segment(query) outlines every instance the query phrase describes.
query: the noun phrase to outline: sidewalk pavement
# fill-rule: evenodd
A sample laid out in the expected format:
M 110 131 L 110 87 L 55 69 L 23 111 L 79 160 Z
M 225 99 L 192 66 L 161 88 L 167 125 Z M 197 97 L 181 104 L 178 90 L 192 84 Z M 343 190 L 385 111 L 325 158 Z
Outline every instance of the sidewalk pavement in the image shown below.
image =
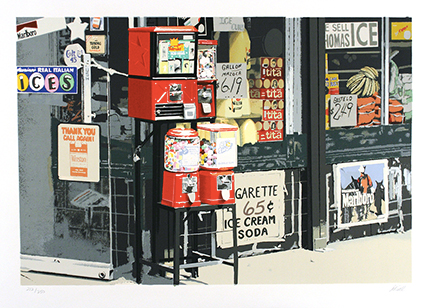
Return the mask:
M 358 283 L 411 283 L 412 276 L 411 231 L 403 233 L 391 233 L 357 239 L 343 241 L 329 244 L 325 250 L 321 252 L 299 249 L 269 253 L 245 258 L 239 258 L 239 285 L 266 284 L 335 284 Z M 31 272 L 21 272 L 21 285 L 113 285 L 136 284 L 131 277 L 121 278 L 116 280 L 106 281 Z M 193 278 L 186 272 L 180 278 L 180 285 L 233 285 L 233 267 L 224 265 L 199 267 L 199 277 Z M 167 285 L 172 284 L 172 280 L 168 278 L 144 275 L 142 284 L 153 285 Z

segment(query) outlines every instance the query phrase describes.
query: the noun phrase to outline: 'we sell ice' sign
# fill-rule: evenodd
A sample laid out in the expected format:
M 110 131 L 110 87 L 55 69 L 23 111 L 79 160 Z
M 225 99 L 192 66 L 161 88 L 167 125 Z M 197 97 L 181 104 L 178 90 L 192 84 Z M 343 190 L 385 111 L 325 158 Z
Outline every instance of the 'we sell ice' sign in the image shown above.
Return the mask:
M 374 22 L 353 22 L 331 23 L 325 23 L 325 45 L 326 49 L 335 49 L 358 48 L 362 48 L 379 47 L 379 41 L 378 22 L 372 21 Z

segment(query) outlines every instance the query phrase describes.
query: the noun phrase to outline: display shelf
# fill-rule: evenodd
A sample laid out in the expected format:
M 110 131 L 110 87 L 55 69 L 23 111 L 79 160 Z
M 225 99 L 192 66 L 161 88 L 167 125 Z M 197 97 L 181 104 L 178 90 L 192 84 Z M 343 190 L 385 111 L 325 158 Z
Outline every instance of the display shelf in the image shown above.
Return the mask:
M 174 251 L 172 259 L 156 260 L 154 255 L 151 261 L 141 259 L 140 262 L 151 267 L 161 272 L 169 272 L 173 274 L 173 284 L 178 285 L 180 281 L 180 269 L 190 269 L 221 264 L 233 266 L 234 284 L 238 284 L 238 265 L 237 242 L 237 227 L 235 223 L 231 231 L 215 231 L 216 226 L 212 223 L 212 230 L 208 232 L 196 232 L 185 234 L 180 233 L 182 219 L 181 214 L 187 213 L 185 220 L 189 219 L 192 213 L 198 213 L 202 211 L 210 211 L 213 217 L 216 210 L 231 209 L 234 221 L 236 220 L 236 208 L 235 204 L 223 204 L 213 205 L 203 204 L 199 206 L 189 207 L 180 207 L 176 208 L 157 203 L 157 207 L 158 211 L 167 211 L 174 214 Z M 211 235 L 211 254 L 206 254 L 193 249 L 192 253 L 196 259 L 200 258 L 200 261 L 188 262 L 188 260 L 193 260 L 192 255 L 187 258 L 181 257 L 180 238 L 184 236 L 189 237 Z M 216 256 L 216 234 L 222 232 L 232 232 L 233 238 L 233 260 L 220 258 Z M 173 262 L 172 266 L 164 264 L 168 262 Z
M 193 213 L 197 214 L 202 211 L 210 211 L 213 223 L 215 221 L 214 217 L 216 210 L 230 209 L 232 212 L 233 220 L 236 220 L 236 204 L 223 204 L 213 205 L 203 204 L 199 206 L 189 207 L 180 207 L 176 208 L 157 203 L 157 207 L 158 211 L 167 211 L 174 214 L 174 241 L 173 258 L 158 260 L 153 256 L 151 261 L 140 259 L 141 263 L 149 266 L 163 273 L 168 272 L 173 273 L 173 284 L 178 286 L 180 278 L 180 269 L 196 269 L 193 273 L 197 273 L 197 268 L 205 266 L 211 266 L 221 264 L 233 267 L 233 280 L 234 284 L 238 284 L 238 265 L 237 242 L 237 227 L 235 223 L 231 231 L 216 231 L 216 224 L 212 223 L 212 230 L 208 232 L 194 232 L 186 234 L 181 233 L 181 228 L 182 220 L 188 220 Z M 189 238 L 195 236 L 202 236 L 205 235 L 211 235 L 211 254 L 202 253 L 196 250 L 191 251 L 191 255 L 186 258 L 181 256 L 180 239 L 185 236 Z M 220 258 L 216 256 L 216 234 L 222 232 L 232 232 L 233 240 L 233 260 Z M 186 218 L 182 218 L 182 214 L 186 214 Z M 172 266 L 165 263 L 172 262 Z M 198 260 L 198 258 L 202 260 L 197 261 L 193 261 L 194 259 Z

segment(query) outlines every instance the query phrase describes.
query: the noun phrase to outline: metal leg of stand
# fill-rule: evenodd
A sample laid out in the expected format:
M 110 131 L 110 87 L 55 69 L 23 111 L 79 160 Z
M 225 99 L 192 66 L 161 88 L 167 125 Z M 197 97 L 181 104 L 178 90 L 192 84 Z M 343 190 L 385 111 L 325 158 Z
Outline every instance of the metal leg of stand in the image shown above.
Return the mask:
M 181 223 L 180 215 L 180 211 L 176 210 L 174 212 L 175 217 L 174 218 L 174 258 L 173 263 L 174 261 L 173 267 L 174 271 L 173 275 L 174 281 L 174 285 L 178 285 L 179 283 L 180 267 L 180 244 L 180 221 Z
M 234 272 L 234 284 L 238 284 L 238 261 L 237 234 L 237 226 L 236 207 L 235 204 L 232 208 L 233 226 L 233 246 Z
M 211 236 L 211 255 L 212 257 L 216 257 L 216 233 L 212 233 Z M 213 210 L 211 212 L 211 231 L 217 230 L 216 229 L 216 212 L 217 211 Z
M 134 196 L 135 202 L 136 220 L 135 224 L 136 226 L 135 230 L 136 242 L 135 241 L 136 246 L 134 250 L 135 265 L 134 268 L 136 280 L 136 284 L 141 284 L 142 279 L 141 275 L 142 269 L 142 265 L 141 261 L 142 255 L 142 239 L 141 235 L 142 233 L 141 226 L 142 222 L 141 211 L 141 201 L 142 197 L 141 192 L 141 182 L 142 184 L 141 175 L 141 161 L 136 161 L 134 168 L 134 177 L 135 183 Z M 141 144 L 140 134 L 141 130 L 141 122 L 139 119 L 135 119 L 135 149 Z

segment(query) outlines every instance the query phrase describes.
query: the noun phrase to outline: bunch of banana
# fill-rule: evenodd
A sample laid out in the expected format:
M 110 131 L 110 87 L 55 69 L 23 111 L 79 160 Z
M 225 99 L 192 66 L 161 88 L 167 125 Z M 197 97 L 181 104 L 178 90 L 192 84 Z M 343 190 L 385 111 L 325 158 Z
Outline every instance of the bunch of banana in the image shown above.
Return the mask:
M 380 86 L 378 80 L 377 81 L 378 75 L 378 71 L 372 67 L 366 66 L 361 68 L 359 72 L 348 79 L 346 86 L 350 90 L 351 94 L 355 94 L 361 97 L 368 97 L 372 95 L 379 90 Z

